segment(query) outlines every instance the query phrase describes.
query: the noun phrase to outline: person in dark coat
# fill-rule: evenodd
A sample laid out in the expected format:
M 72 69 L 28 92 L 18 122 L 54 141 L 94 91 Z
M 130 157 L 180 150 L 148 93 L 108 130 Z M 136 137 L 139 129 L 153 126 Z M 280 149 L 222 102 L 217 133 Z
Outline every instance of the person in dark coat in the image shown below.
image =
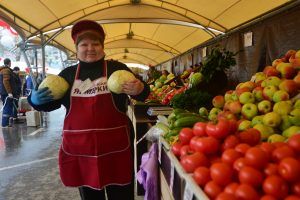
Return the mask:
M 4 59 L 4 66 L 0 67 L 0 89 L 1 99 L 3 103 L 2 118 L 2 128 L 4 128 L 11 127 L 10 120 L 10 118 L 13 118 L 13 110 L 16 109 L 16 105 L 18 104 L 18 100 L 20 93 L 19 94 L 18 84 L 19 78 L 13 71 L 10 67 L 11 67 L 11 61 L 9 58 L 5 58 L 7 59 Z
M 61 147 L 59 153 L 59 160 L 60 176 L 64 185 L 71 187 L 78 187 L 80 192 L 81 199 L 86 200 L 98 199 L 99 200 L 104 200 L 106 194 L 109 200 L 134 199 L 133 142 L 134 137 L 132 123 L 126 113 L 128 105 L 129 97 L 141 101 L 145 100 L 149 94 L 149 86 L 138 78 L 133 81 L 128 81 L 122 85 L 122 94 L 117 94 L 109 91 L 107 85 L 107 81 L 113 72 L 120 70 L 126 70 L 132 73 L 130 69 L 124 64 L 117 61 L 109 60 L 105 60 L 104 47 L 105 34 L 103 29 L 98 23 L 88 20 L 83 20 L 76 23 L 73 27 L 71 33 L 76 47 L 79 64 L 66 68 L 58 74 L 70 84 L 69 89 L 61 99 L 53 100 L 51 93 L 47 88 L 32 91 L 28 98 L 29 103 L 37 110 L 44 111 L 51 111 L 60 108 L 63 104 L 66 109 L 66 113 L 63 130 Z

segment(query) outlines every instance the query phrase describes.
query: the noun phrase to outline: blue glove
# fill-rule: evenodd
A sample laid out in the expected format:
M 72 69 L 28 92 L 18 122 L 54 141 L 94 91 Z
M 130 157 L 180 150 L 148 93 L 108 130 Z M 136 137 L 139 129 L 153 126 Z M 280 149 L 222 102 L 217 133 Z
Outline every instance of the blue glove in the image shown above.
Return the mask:
M 42 88 L 37 90 L 36 89 L 31 91 L 31 102 L 36 105 L 40 105 L 48 103 L 51 101 L 53 101 L 53 96 L 51 95 L 51 91 L 47 88 L 49 87 L 44 87 L 46 88 Z

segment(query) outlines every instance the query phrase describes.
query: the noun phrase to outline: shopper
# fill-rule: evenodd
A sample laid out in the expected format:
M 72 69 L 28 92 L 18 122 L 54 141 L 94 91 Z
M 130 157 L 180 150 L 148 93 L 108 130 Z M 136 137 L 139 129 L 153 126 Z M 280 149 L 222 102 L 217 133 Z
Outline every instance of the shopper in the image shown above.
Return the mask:
M 16 67 L 13 68 L 13 72 L 14 72 L 13 76 L 16 84 L 16 95 L 14 96 L 13 103 L 14 103 L 13 106 L 13 118 L 14 122 L 18 122 L 18 109 L 19 99 L 22 93 L 22 81 L 19 75 L 20 71 L 20 68 L 16 66 Z
M 83 20 L 75 24 L 72 29 L 71 33 L 76 47 L 79 64 L 65 69 L 58 75 L 65 79 L 71 86 L 63 98 L 58 100 L 52 100 L 51 92 L 47 89 L 33 90 L 31 94 L 28 98 L 29 103 L 37 110 L 50 111 L 59 108 L 62 103 L 66 108 L 66 118 L 65 116 L 62 138 L 62 142 L 59 154 L 59 166 L 61 179 L 64 185 L 72 187 L 79 187 L 80 195 L 83 200 L 101 200 L 105 199 L 105 191 L 109 200 L 134 200 L 133 173 L 133 131 L 132 124 L 126 114 L 128 103 L 128 95 L 137 100 L 143 100 L 149 95 L 149 87 L 143 82 L 138 79 L 124 84 L 122 94 L 111 93 L 107 88 L 107 80 L 112 73 L 117 70 L 126 70 L 130 71 L 127 66 L 119 62 L 110 60 L 108 61 L 104 59 L 104 42 L 105 36 L 103 28 L 96 22 L 87 20 Z M 83 83 L 88 83 L 86 89 L 95 88 L 96 94 L 86 94 L 84 92 L 74 92 L 79 90 Z
M 19 94 L 18 89 L 17 82 L 18 82 L 17 78 L 18 78 L 14 73 L 10 67 L 11 67 L 11 61 L 9 58 L 5 58 L 7 59 L 4 59 L 4 66 L 0 68 L 0 89 L 1 99 L 3 103 L 2 118 L 2 128 L 6 128 L 11 126 L 10 121 L 9 119 L 13 117 L 14 102 L 14 98 L 17 98 Z

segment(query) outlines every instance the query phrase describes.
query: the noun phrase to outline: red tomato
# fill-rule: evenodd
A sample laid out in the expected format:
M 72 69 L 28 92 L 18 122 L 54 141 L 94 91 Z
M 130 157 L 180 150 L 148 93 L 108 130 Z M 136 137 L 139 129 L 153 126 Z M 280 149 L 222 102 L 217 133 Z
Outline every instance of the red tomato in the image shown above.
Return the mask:
M 258 144 L 259 144 L 259 143 L 261 139 L 260 133 L 257 129 L 251 128 L 249 129 L 248 129 L 239 133 L 238 135 L 239 141 L 240 139 L 241 143 L 245 143 L 251 145 L 249 146 L 254 146 Z
M 246 152 L 250 147 L 251 146 L 245 143 L 241 143 L 235 146 L 235 150 L 243 154 L 243 156 Z
M 273 163 L 268 163 L 265 168 L 264 171 L 265 175 L 269 176 L 272 175 L 278 175 L 278 165 Z
M 194 172 L 194 170 L 198 167 L 203 166 L 207 166 L 209 162 L 205 155 L 203 153 L 197 152 L 195 153 L 190 155 L 186 155 L 181 158 L 180 162 L 183 167 L 186 171 L 186 172 L 190 173 Z
M 211 181 L 207 183 L 204 188 L 204 192 L 206 193 L 209 198 L 214 199 L 223 191 L 223 188 L 216 183 L 217 182 Z
M 275 196 L 269 195 L 264 195 L 259 199 L 262 200 L 277 200 L 277 198 L 273 197 Z
M 241 157 L 242 157 L 242 154 L 233 149 L 229 149 L 225 150 L 222 154 L 222 160 L 223 162 L 228 164 L 232 166 L 235 161 L 236 160 Z
M 224 188 L 224 192 L 228 193 L 229 194 L 235 194 L 236 190 L 239 185 L 238 183 L 234 182 L 233 182 L 229 184 Z
M 256 168 L 261 169 L 265 167 L 267 165 L 269 157 L 268 157 L 267 153 L 260 148 L 258 147 L 250 147 L 245 154 L 245 158 L 248 164 Z
M 193 136 L 194 138 L 193 130 L 190 128 L 182 128 L 179 133 L 179 139 L 182 144 L 189 144 L 191 139 L 192 139 Z
M 211 121 L 207 123 L 206 128 L 206 132 L 208 136 L 211 136 L 216 138 L 219 139 L 225 138 L 230 132 L 230 122 L 229 124 L 228 120 L 223 119 L 219 119 L 216 125 L 213 121 Z
M 182 146 L 183 145 L 179 142 L 177 142 L 173 144 L 171 148 L 172 151 L 176 157 L 180 157 L 180 150 Z
M 289 157 L 290 158 L 285 158 L 280 161 L 278 168 L 279 174 L 286 180 L 290 182 L 294 182 L 299 180 L 300 178 L 300 163 L 297 159 Z
M 232 167 L 225 163 L 214 163 L 210 168 L 210 173 L 212 180 L 216 182 L 219 185 L 224 186 L 228 184 L 232 181 L 233 170 Z
M 296 195 L 290 195 L 286 197 L 285 196 L 284 200 L 300 200 L 300 197 Z
M 293 193 L 299 196 L 300 196 L 300 182 L 297 182 L 292 185 L 292 189 Z
M 180 157 L 184 157 L 182 156 L 193 154 L 194 152 L 190 147 L 189 145 L 183 145 L 180 150 Z
M 248 184 L 254 187 L 257 187 L 261 185 L 263 181 L 263 174 L 258 170 L 252 167 L 246 166 L 240 170 L 238 175 L 240 183 L 247 184 Z
M 258 200 L 259 198 L 259 196 L 255 189 L 251 186 L 246 184 L 240 184 L 237 188 L 235 194 L 235 195 L 238 199 L 247 200 Z
M 288 191 L 289 189 L 287 184 L 284 180 L 284 179 L 279 176 L 275 175 L 271 175 L 266 178 L 263 183 L 263 191 L 267 194 L 271 195 L 278 198 L 283 198 L 287 196 L 288 195 Z
M 195 149 L 194 149 L 197 139 L 201 137 L 197 136 L 194 136 L 190 141 L 190 144 L 189 144 L 191 148 L 191 149 L 195 151 Z
M 275 149 L 272 153 L 272 160 L 276 162 L 278 162 L 284 158 L 289 157 L 295 157 L 295 154 L 292 148 L 286 145 L 279 147 Z
M 222 144 L 222 147 L 221 148 L 223 151 L 227 149 L 233 148 L 240 143 L 238 137 L 234 135 L 230 135 L 228 136 L 227 136 Z
M 276 148 L 274 144 L 272 143 L 266 142 L 262 142 L 264 143 L 261 143 L 259 147 L 267 153 L 270 159 L 272 157 L 272 153 L 275 148 Z
M 220 147 L 220 143 L 218 139 L 217 139 L 213 137 L 209 136 L 207 137 L 199 137 L 195 143 L 193 149 L 195 149 L 195 151 L 200 152 L 207 154 L 213 154 L 219 151 Z
M 195 123 L 193 127 L 193 131 L 194 135 L 199 136 L 205 136 L 207 135 L 205 130 L 206 128 L 206 123 L 204 122 L 199 122 Z
M 221 193 L 217 196 L 215 200 L 236 200 L 236 198 L 234 194 L 231 194 L 223 192 Z
M 238 158 L 233 164 L 233 168 L 237 171 L 239 171 L 244 167 L 248 165 L 248 164 L 245 158 L 244 157 L 240 157 L 242 158 Z
M 292 136 L 288 139 L 288 144 L 295 152 L 300 153 L 300 134 L 296 134 Z
M 197 184 L 202 187 L 206 185 L 210 180 L 211 182 L 210 171 L 207 167 L 199 167 L 197 168 L 196 168 L 193 174 L 193 177 Z

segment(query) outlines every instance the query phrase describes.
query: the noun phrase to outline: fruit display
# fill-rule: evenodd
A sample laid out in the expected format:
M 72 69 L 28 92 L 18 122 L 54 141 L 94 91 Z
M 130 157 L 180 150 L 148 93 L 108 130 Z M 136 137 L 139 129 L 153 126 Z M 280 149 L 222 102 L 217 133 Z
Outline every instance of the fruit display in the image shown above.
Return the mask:
M 238 84 L 234 90 L 227 91 L 224 95 L 216 95 L 210 103 L 214 106 L 210 109 L 201 106 L 197 113 L 181 109 L 174 109 L 173 113 L 168 116 L 169 131 L 164 135 L 164 139 L 169 142 L 171 151 L 178 159 L 185 172 L 193 177 L 195 181 L 210 199 L 300 199 L 299 187 L 300 163 L 299 155 L 300 149 L 300 97 L 299 93 L 300 85 L 300 51 L 289 50 L 283 58 L 274 60 L 271 66 L 266 66 L 263 71 L 254 74 L 251 80 Z

